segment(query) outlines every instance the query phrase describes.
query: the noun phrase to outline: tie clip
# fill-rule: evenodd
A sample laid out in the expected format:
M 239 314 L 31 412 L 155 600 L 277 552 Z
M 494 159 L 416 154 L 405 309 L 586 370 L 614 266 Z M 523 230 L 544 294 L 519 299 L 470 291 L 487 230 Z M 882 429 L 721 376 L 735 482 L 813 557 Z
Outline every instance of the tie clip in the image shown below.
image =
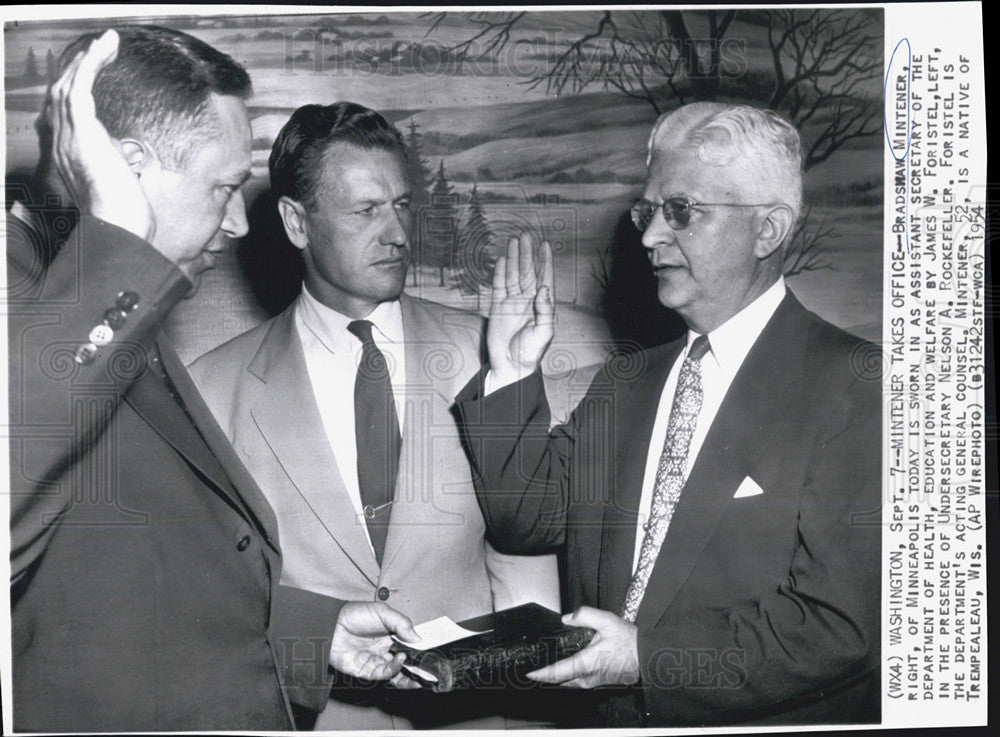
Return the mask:
M 392 500 L 381 505 L 374 507 L 371 505 L 365 505 L 363 510 L 365 517 L 369 519 L 373 519 L 377 514 L 387 507 L 391 506 Z

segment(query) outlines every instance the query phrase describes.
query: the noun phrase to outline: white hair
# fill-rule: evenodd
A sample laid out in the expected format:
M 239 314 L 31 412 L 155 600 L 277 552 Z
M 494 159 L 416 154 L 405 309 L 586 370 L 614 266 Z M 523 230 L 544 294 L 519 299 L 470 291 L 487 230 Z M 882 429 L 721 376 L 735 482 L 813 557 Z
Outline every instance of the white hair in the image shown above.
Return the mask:
M 802 149 L 800 136 L 795 127 L 775 112 L 744 105 L 736 105 L 713 102 L 695 102 L 661 115 L 652 129 L 648 142 L 647 167 L 656 150 L 687 147 L 695 149 L 700 160 L 712 166 L 737 166 L 748 175 L 747 180 L 754 182 L 756 200 L 761 203 L 785 203 L 792 209 L 793 221 L 798 219 L 802 205 Z

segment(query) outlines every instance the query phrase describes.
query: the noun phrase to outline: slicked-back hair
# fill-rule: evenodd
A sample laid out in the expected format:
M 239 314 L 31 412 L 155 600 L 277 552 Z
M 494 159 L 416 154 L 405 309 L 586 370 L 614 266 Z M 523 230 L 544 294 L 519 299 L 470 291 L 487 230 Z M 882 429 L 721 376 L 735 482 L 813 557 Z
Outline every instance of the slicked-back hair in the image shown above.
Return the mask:
M 322 176 L 324 156 L 331 145 L 338 143 L 346 143 L 365 149 L 379 149 L 397 153 L 405 162 L 406 150 L 401 134 L 376 111 L 352 102 L 337 102 L 326 106 L 311 104 L 298 108 L 280 131 L 273 145 L 269 160 L 271 190 L 275 199 L 286 196 L 302 204 L 311 211 L 315 209 Z
M 120 40 L 116 58 L 97 74 L 93 89 L 97 116 L 111 136 L 120 140 L 130 138 L 148 143 L 166 167 L 183 170 L 188 155 L 199 141 L 208 140 L 216 133 L 216 120 L 209 107 L 211 93 L 247 99 L 252 93 L 251 81 L 245 69 L 232 58 L 200 40 L 182 32 L 156 26 L 114 26 Z M 72 42 L 62 53 L 59 62 L 60 73 L 77 53 L 101 35 L 101 31 L 84 34 Z
M 660 116 L 649 135 L 647 166 L 656 151 L 677 146 L 692 148 L 706 165 L 741 167 L 755 183 L 755 200 L 763 202 L 784 202 L 792 211 L 794 221 L 802 210 L 802 146 L 799 132 L 791 123 L 776 112 L 751 106 L 712 102 L 695 102 Z

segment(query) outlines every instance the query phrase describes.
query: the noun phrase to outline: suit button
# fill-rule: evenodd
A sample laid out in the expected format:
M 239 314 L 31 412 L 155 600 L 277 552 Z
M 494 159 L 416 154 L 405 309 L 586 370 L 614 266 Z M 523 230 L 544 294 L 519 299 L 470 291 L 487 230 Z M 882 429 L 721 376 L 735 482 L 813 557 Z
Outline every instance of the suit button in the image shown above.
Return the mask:
M 103 323 L 114 330 L 123 327 L 127 319 L 127 312 L 119 308 L 110 308 L 103 313 Z
M 386 601 L 390 596 L 390 592 L 388 588 L 384 587 L 380 587 L 377 592 L 378 599 L 382 601 Z
M 129 291 L 120 291 L 116 297 L 116 306 L 122 310 L 134 310 L 138 306 L 139 298 L 136 293 Z
M 78 346 L 74 354 L 74 359 L 78 364 L 85 365 L 89 365 L 93 363 L 98 353 L 98 347 L 92 343 L 86 343 Z
M 249 547 L 251 540 L 249 535 L 245 535 L 238 541 L 237 546 L 238 551 L 243 552 Z
M 89 334 L 89 341 L 98 346 L 106 345 L 112 341 L 114 337 L 114 333 L 113 329 L 106 325 L 101 324 L 92 328 Z

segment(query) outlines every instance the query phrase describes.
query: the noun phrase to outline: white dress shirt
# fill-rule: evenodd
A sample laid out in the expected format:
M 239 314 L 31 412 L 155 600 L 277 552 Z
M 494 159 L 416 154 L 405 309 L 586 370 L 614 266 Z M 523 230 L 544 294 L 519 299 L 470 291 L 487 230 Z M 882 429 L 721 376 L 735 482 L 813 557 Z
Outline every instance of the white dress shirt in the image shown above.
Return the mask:
M 362 353 L 362 341 L 346 329 L 353 319 L 323 305 L 304 288 L 295 307 L 295 326 L 303 348 L 308 373 L 325 432 L 351 501 L 360 520 L 364 521 L 357 471 L 357 452 L 355 426 L 354 385 Z M 403 428 L 405 405 L 403 394 L 405 387 L 405 348 L 401 308 L 398 300 L 381 303 L 366 319 L 373 324 L 372 336 L 377 346 L 385 356 L 390 375 L 401 433 Z M 366 534 L 368 526 L 361 524 Z
M 783 278 L 779 280 L 753 302 L 708 335 L 710 350 L 701 360 L 702 405 L 691 440 L 684 477 L 691 469 L 732 381 L 750 350 L 785 296 L 786 289 Z M 657 470 L 665 441 L 672 406 L 681 366 L 698 334 L 688 331 L 687 345 L 673 365 L 663 388 L 649 445 L 640 503 L 632 570 L 636 569 L 645 532 L 643 526 L 650 514 Z

